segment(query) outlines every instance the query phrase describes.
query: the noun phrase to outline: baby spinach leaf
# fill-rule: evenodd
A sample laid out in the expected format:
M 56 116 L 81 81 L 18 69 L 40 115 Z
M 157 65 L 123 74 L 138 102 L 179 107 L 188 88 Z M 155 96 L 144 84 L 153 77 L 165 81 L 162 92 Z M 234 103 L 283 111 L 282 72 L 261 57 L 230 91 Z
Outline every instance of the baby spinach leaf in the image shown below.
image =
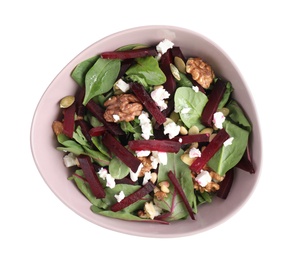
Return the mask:
M 229 110 L 229 114 L 228 116 L 231 120 L 234 123 L 243 128 L 249 132 L 251 132 L 252 128 L 251 124 L 249 122 L 240 106 L 236 101 L 232 99 L 226 106 Z
M 243 155 L 246 149 L 248 141 L 249 132 L 240 127 L 228 120 L 224 121 L 223 126 L 229 135 L 234 138 L 232 144 L 227 146 L 222 146 L 213 157 L 209 160 L 208 165 L 216 172 L 223 177 L 227 171 L 235 166 L 239 162 Z
M 99 151 L 103 154 L 110 158 L 111 156 L 107 148 L 103 143 L 102 141 L 102 137 L 100 136 L 95 136 L 91 138 L 92 142 Z
M 86 74 L 85 81 L 85 95 L 84 99 L 83 104 L 86 105 L 90 99 L 96 96 L 107 92 L 111 89 L 117 78 L 118 74 L 120 70 L 121 62 L 120 60 L 110 60 L 99 58 Z
M 166 77 L 162 70 L 160 69 L 158 61 L 153 57 L 151 56 L 147 56 L 149 57 L 137 58 L 136 61 L 137 63 L 133 65 L 126 71 L 126 75 L 127 75 L 134 81 L 140 80 L 140 81 L 144 82 L 143 87 L 146 82 L 149 85 L 160 85 L 166 82 Z
M 66 135 L 62 134 L 58 134 L 60 135 L 57 135 L 57 139 L 59 143 L 63 145 L 63 147 L 57 147 L 57 150 L 63 151 L 70 152 L 74 153 L 75 155 L 79 155 L 85 152 L 84 151 L 82 147 L 82 146 L 73 140 L 69 139 Z
M 176 80 L 177 86 L 178 87 L 190 87 L 190 89 L 193 85 L 192 83 L 187 77 L 184 73 L 179 72 L 180 78 L 180 80 Z
M 102 153 L 96 150 L 94 150 L 88 147 L 84 146 L 83 147 L 85 151 L 84 154 L 89 156 L 96 162 L 101 166 L 108 166 L 110 162 L 110 158 Z
M 221 108 L 225 106 L 228 101 L 233 90 L 233 88 L 230 82 L 228 82 L 227 81 L 226 88 L 225 92 L 218 106 L 218 108 Z
M 78 143 L 83 146 L 89 146 L 89 144 L 87 140 L 83 134 L 80 126 L 77 126 L 74 132 L 73 133 L 73 139 Z
M 109 168 L 109 172 L 113 178 L 117 179 L 121 179 L 128 175 L 130 171 L 130 168 L 126 165 L 117 157 L 112 157 L 114 158 L 110 161 Z
M 158 175 L 158 183 L 167 180 L 170 184 L 171 182 L 168 177 L 168 172 L 171 171 L 175 174 L 179 181 L 184 191 L 191 206 L 194 208 L 195 204 L 195 200 L 193 184 L 191 176 L 191 172 L 189 168 L 180 158 L 184 150 L 180 150 L 177 154 L 172 153 L 168 153 L 167 158 L 167 165 L 160 165 Z M 162 201 L 154 199 L 154 204 L 166 211 L 171 213 L 166 220 L 175 220 L 185 218 L 189 215 L 182 200 L 175 190 L 172 184 L 169 188 L 171 193 L 168 193 L 166 198 Z
M 74 80 L 79 86 L 84 87 L 85 85 L 85 78 L 86 74 L 91 67 L 92 67 L 99 57 L 100 56 L 95 56 L 83 61 L 77 65 L 74 69 L 71 74 L 71 76 Z
M 203 93 L 199 91 L 200 92 L 195 92 L 192 88 L 186 87 L 181 87 L 176 90 L 174 98 L 175 102 L 175 111 L 179 112 L 181 120 L 182 120 L 185 125 L 189 128 L 195 125 L 200 129 L 200 130 L 204 128 L 204 127 L 201 122 L 201 115 L 204 108 L 208 100 L 207 96 Z

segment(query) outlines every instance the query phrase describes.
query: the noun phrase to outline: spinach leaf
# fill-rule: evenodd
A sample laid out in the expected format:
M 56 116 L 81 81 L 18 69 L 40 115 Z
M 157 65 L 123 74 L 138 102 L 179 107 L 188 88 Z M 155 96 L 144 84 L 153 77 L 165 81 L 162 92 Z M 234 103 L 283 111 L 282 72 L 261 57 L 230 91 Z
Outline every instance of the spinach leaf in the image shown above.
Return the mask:
M 121 62 L 120 60 L 110 60 L 99 58 L 86 74 L 85 81 L 85 95 L 83 103 L 85 106 L 89 100 L 95 96 L 100 95 L 109 91 L 112 87 L 117 78 L 118 74 L 120 70 Z
M 110 162 L 110 158 L 99 151 L 91 149 L 91 148 L 84 146 L 83 147 L 85 151 L 84 154 L 89 156 L 96 162 L 101 166 L 108 166 Z
M 181 120 L 182 120 L 185 125 L 189 128 L 195 125 L 201 130 L 202 128 L 206 127 L 202 125 L 201 120 L 201 115 L 204 108 L 208 100 L 207 96 L 203 93 L 199 91 L 200 92 L 195 92 L 192 88 L 186 87 L 181 87 L 176 90 L 174 98 L 175 102 L 175 111 L 179 112 Z
M 144 83 L 143 85 L 147 83 L 149 85 L 160 85 L 166 82 L 166 77 L 165 75 L 160 68 L 159 65 L 158 61 L 152 56 L 147 56 L 149 57 L 137 58 L 136 61 L 137 63 L 133 65 L 126 71 L 126 75 L 128 75 L 133 81 L 137 81 L 137 79 Z
M 102 141 L 102 137 L 100 136 L 95 136 L 91 138 L 92 142 L 99 151 L 103 154 L 110 158 L 111 156 L 107 148 L 103 143 Z
M 66 135 L 62 134 L 58 134 L 60 135 L 57 135 L 57 139 L 59 143 L 63 145 L 63 147 L 57 147 L 57 150 L 68 152 L 71 152 L 78 156 L 79 155 L 84 153 L 82 146 L 73 140 L 69 139 Z
M 180 158 L 184 150 L 180 150 L 177 154 L 172 153 L 168 153 L 167 156 L 168 161 L 167 165 L 160 165 L 158 173 L 158 182 L 167 180 L 170 184 L 171 182 L 168 177 L 168 172 L 171 171 L 175 174 L 179 181 L 185 193 L 190 204 L 194 209 L 195 205 L 195 199 L 193 184 L 191 176 L 191 172 L 188 165 L 182 162 Z M 168 195 L 162 202 L 154 198 L 154 204 L 166 211 L 171 213 L 166 220 L 176 220 L 180 219 L 185 218 L 189 215 L 181 198 L 174 189 L 173 185 L 170 185 L 169 190 L 170 188 L 170 193 L 166 194 Z
M 113 157 L 111 161 L 110 160 L 109 168 L 109 172 L 113 178 L 117 179 L 121 179 L 128 175 L 130 171 L 129 167 L 122 162 L 118 157 Z
M 232 99 L 226 106 L 229 110 L 229 113 L 228 118 L 230 118 L 232 122 L 236 124 L 249 132 L 251 132 L 252 128 L 251 124 L 249 122 L 240 106 L 236 101 Z
M 176 80 L 177 86 L 178 87 L 190 87 L 190 89 L 193 85 L 192 83 L 187 77 L 184 73 L 180 72 L 179 71 L 180 79 L 181 80 Z
M 226 131 L 230 136 L 234 138 L 232 144 L 227 146 L 222 146 L 213 157 L 209 160 L 208 165 L 216 172 L 223 177 L 227 171 L 235 166 L 239 162 L 243 155 L 246 149 L 248 141 L 249 132 L 238 126 L 230 121 L 226 119 L 223 125 Z
M 84 87 L 85 85 L 85 78 L 86 74 L 89 70 L 92 67 L 99 57 L 100 56 L 95 56 L 83 61 L 77 65 L 74 69 L 71 74 L 71 76 L 74 80 L 79 86 Z
M 233 88 L 230 82 L 227 82 L 226 87 L 226 89 L 224 94 L 218 106 L 218 110 L 219 109 L 225 106 L 229 99 L 232 92 L 233 92 Z
M 89 146 L 89 144 L 87 140 L 83 134 L 80 126 L 77 126 L 74 132 L 73 133 L 73 139 L 78 143 L 83 146 Z

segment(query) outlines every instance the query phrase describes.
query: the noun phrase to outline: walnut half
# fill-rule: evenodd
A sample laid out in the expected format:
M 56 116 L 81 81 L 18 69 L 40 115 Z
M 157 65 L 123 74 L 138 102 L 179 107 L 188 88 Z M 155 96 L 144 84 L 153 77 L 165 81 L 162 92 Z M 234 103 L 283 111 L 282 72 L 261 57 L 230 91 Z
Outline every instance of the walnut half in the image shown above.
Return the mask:
M 186 72 L 191 74 L 193 79 L 197 81 L 203 88 L 208 89 L 213 80 L 215 76 L 215 75 L 211 67 L 211 66 L 204 62 L 201 58 L 197 57 L 195 58 L 189 58 L 186 63 Z
M 107 100 L 104 104 L 106 108 L 106 110 L 104 114 L 104 117 L 107 122 L 117 122 L 124 121 L 128 122 L 134 120 L 136 116 L 139 116 L 142 112 L 143 106 L 135 96 L 131 94 L 122 94 L 120 95 L 114 96 Z

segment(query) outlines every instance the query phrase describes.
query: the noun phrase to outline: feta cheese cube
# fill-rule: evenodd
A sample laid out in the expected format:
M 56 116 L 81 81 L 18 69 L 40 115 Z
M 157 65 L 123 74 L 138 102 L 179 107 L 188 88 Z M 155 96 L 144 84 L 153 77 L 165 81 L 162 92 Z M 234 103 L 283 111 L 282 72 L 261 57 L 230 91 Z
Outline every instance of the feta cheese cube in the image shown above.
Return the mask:
M 225 120 L 225 117 L 222 112 L 215 112 L 213 116 L 213 120 L 212 122 L 214 123 L 215 127 L 219 128 L 217 129 L 222 129 L 223 127 L 223 125 L 222 125 Z
M 174 43 L 167 39 L 165 39 L 159 43 L 156 47 L 157 52 L 163 54 L 167 52 L 167 50 L 173 48 L 174 44 Z
M 206 185 L 212 181 L 212 179 L 208 171 L 202 170 L 201 170 L 200 174 L 197 175 L 195 179 L 201 187 L 205 187 Z

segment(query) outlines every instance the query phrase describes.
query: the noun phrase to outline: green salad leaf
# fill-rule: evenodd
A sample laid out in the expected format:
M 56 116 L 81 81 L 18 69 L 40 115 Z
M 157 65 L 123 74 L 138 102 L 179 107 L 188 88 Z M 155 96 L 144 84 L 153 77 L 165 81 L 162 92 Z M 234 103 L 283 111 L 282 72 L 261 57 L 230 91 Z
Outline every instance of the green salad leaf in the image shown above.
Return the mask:
M 117 179 L 121 179 L 125 177 L 129 174 L 130 170 L 130 168 L 123 163 L 118 157 L 114 156 L 111 160 L 109 166 L 109 172 L 113 178 Z

